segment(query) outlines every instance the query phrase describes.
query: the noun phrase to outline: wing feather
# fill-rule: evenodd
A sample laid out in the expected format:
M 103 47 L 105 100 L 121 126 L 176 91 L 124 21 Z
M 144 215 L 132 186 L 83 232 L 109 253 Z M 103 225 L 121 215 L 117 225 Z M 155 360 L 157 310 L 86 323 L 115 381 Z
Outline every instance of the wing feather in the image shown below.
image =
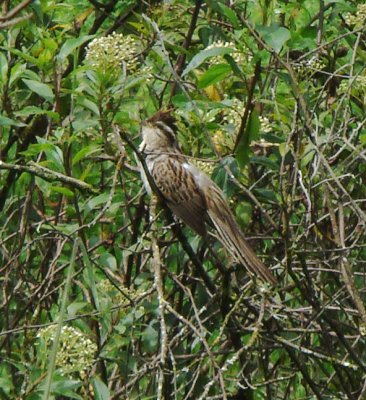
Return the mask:
M 151 173 L 157 186 L 166 200 L 169 207 L 175 215 L 188 225 L 199 234 L 203 236 L 206 234 L 205 220 L 206 212 L 206 207 L 204 198 L 192 172 L 188 169 L 184 167 L 184 163 L 172 157 L 166 156 L 154 162 Z

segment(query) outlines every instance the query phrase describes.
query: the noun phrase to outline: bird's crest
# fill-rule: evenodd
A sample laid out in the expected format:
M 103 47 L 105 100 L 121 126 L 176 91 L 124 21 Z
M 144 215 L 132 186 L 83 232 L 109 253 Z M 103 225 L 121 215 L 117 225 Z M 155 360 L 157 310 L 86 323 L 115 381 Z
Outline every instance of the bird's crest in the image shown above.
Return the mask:
M 176 132 L 176 120 L 172 113 L 173 109 L 174 108 L 169 108 L 165 110 L 160 110 L 145 121 L 149 123 L 163 122 L 165 124 L 170 127 Z

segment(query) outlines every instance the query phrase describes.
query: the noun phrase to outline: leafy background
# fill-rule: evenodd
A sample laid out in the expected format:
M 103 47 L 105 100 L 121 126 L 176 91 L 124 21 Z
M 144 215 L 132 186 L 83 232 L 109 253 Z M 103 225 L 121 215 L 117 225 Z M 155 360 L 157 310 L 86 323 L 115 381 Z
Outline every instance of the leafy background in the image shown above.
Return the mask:
M 0 183 L 0 310 L 0 398 L 5 399 L 140 399 L 157 398 L 200 399 L 363 399 L 366 391 L 365 232 L 366 213 L 365 36 L 366 7 L 362 1 L 286 0 L 190 1 L 2 0 L 0 23 Z M 133 148 L 139 144 L 139 123 L 159 109 L 174 106 L 182 149 L 223 188 L 248 240 L 277 277 L 279 283 L 274 289 L 246 278 L 235 287 L 229 275 L 220 273 L 204 242 L 186 227 L 169 225 L 163 208 L 152 204 L 142 188 Z M 213 242 L 222 263 L 231 264 L 227 255 Z

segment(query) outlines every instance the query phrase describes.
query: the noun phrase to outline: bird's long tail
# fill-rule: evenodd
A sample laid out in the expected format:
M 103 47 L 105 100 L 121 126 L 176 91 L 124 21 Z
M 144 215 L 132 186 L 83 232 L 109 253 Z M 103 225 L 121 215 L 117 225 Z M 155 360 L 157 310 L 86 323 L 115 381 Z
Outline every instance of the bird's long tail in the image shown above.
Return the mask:
M 233 215 L 225 200 L 222 198 L 221 194 L 214 186 L 210 191 L 209 196 L 206 196 L 207 208 L 209 216 L 217 231 L 220 240 L 224 246 L 235 258 L 239 262 L 252 274 L 255 276 L 259 276 L 264 282 L 268 282 L 274 285 L 278 282 L 269 270 L 256 255 L 253 250 L 247 242 L 242 232 L 237 224 Z

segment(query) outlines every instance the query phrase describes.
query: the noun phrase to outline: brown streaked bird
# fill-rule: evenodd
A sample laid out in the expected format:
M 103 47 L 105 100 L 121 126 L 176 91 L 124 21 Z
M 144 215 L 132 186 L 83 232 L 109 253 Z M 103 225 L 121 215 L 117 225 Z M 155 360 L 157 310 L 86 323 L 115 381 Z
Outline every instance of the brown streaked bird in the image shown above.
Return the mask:
M 273 285 L 277 283 L 276 279 L 269 270 L 255 254 L 253 250 L 247 242 L 235 219 L 234 215 L 230 209 L 223 193 L 213 181 L 201 171 L 190 163 L 181 151 L 176 138 L 174 119 L 169 111 L 165 112 L 160 111 L 142 123 L 142 138 L 140 150 L 144 155 L 147 168 L 157 188 L 174 214 L 195 231 L 202 236 L 207 236 L 206 222 L 210 221 L 217 231 L 217 235 L 222 244 L 233 257 L 248 270 L 249 274 L 256 276 Z M 150 194 L 151 189 L 143 169 L 142 176 L 145 186 Z

